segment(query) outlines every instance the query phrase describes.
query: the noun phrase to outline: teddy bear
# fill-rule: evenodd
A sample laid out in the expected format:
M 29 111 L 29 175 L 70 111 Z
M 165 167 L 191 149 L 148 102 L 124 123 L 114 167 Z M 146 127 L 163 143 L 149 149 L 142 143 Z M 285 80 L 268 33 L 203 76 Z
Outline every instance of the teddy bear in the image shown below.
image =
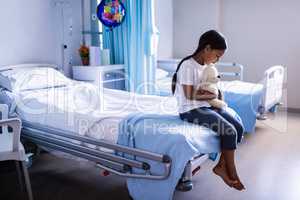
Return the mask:
M 219 80 L 220 82 L 220 77 L 217 69 L 213 64 L 209 64 L 211 65 L 207 65 L 203 70 L 202 75 L 202 80 L 199 86 L 199 89 L 207 91 L 217 95 L 217 98 L 210 100 L 208 100 L 208 103 L 213 107 L 221 109 L 227 107 L 227 105 L 223 100 L 219 99 L 220 93 L 218 86 Z

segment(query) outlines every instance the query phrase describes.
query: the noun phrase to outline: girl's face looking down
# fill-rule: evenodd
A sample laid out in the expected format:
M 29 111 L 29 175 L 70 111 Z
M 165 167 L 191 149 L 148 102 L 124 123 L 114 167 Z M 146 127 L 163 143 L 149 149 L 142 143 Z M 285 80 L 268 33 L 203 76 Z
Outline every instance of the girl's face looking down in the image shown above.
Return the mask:
M 202 56 L 202 57 L 204 64 L 210 64 L 218 62 L 220 57 L 222 57 L 225 51 L 225 50 L 212 49 L 209 45 L 204 49 Z

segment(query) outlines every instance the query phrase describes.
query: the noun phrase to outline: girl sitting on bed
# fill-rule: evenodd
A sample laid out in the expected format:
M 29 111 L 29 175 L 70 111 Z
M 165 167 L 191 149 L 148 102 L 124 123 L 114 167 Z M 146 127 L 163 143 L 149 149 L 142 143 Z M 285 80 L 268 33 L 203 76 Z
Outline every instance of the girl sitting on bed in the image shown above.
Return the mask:
M 210 65 L 217 62 L 224 53 L 227 47 L 225 39 L 221 34 L 214 30 L 211 30 L 204 33 L 200 38 L 198 47 L 193 54 L 183 59 L 179 64 L 172 80 L 172 91 L 177 98 L 180 118 L 189 122 L 198 124 L 210 128 L 220 136 L 221 154 L 218 164 L 213 168 L 213 172 L 217 175 L 220 176 L 227 185 L 238 190 L 244 190 L 245 188 L 239 177 L 236 169 L 234 156 L 237 145 L 242 139 L 244 130 L 242 123 L 236 119 L 221 106 L 213 106 L 212 100 L 217 98 L 222 99 L 221 91 L 217 94 L 199 86 L 203 77 L 203 70 Z

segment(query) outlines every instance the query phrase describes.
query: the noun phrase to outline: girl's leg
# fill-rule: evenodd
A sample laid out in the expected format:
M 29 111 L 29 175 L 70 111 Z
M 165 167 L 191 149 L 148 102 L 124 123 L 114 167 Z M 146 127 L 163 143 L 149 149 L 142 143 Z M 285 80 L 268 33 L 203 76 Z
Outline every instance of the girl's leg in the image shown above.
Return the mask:
M 224 152 L 223 155 L 226 155 L 226 160 L 228 164 L 227 167 L 226 166 L 230 178 L 234 180 L 238 180 L 238 182 L 237 187 L 240 189 L 244 189 L 244 187 L 239 178 L 237 172 L 234 162 L 234 151 L 229 151 L 231 152 Z M 242 140 L 244 132 L 244 128 L 242 123 L 225 110 L 221 110 L 223 109 L 219 110 L 218 109 L 218 113 L 228 121 L 232 124 L 233 124 L 235 128 L 237 131 L 237 140 L 238 144 Z
M 226 167 L 226 163 L 225 158 L 223 153 L 221 153 L 219 161 L 217 165 L 224 166 Z
M 236 149 L 237 145 L 237 132 L 234 126 L 216 111 L 209 108 L 203 107 L 201 108 L 195 109 L 185 113 L 181 114 L 180 115 L 181 119 L 192 123 L 198 124 L 200 125 L 211 129 L 219 135 L 221 140 L 221 149 L 229 149 L 231 150 Z
M 181 119 L 185 120 L 189 122 L 194 123 L 201 125 L 206 126 L 211 129 L 218 133 L 219 133 L 221 141 L 221 148 L 228 150 L 228 151 L 222 151 L 221 157 L 219 162 L 213 170 L 213 171 L 223 179 L 225 183 L 236 188 L 237 189 L 241 188 L 241 184 L 239 180 L 234 179 L 231 181 L 231 177 L 235 177 L 233 172 L 230 176 L 228 172 L 232 172 L 235 167 L 234 158 L 229 156 L 234 156 L 234 151 L 236 148 L 237 139 L 237 135 L 235 127 L 219 114 L 215 111 L 209 108 L 199 108 L 180 115 Z M 227 170 L 227 166 L 230 167 L 230 170 Z M 234 184 L 234 180 L 239 182 Z M 231 154 L 227 152 L 231 150 Z
M 235 118 L 229 113 L 226 110 L 220 109 L 219 108 L 218 113 L 234 126 L 237 132 L 237 142 L 240 143 L 243 137 L 244 133 L 244 128 L 242 122 L 241 122 Z
M 233 180 L 233 187 L 237 189 L 237 190 L 241 190 L 245 189 L 244 185 L 243 185 L 238 176 L 235 164 L 235 158 L 234 160 L 235 154 L 234 156 L 235 151 L 233 150 L 222 150 L 222 154 L 224 155 L 224 159 L 226 164 L 226 169 L 228 173 L 230 179 Z
M 231 187 L 236 183 L 232 180 L 231 180 L 228 174 L 226 165 L 226 161 L 223 153 L 222 152 L 218 163 L 213 169 L 213 172 L 217 175 L 221 177 L 226 184 Z

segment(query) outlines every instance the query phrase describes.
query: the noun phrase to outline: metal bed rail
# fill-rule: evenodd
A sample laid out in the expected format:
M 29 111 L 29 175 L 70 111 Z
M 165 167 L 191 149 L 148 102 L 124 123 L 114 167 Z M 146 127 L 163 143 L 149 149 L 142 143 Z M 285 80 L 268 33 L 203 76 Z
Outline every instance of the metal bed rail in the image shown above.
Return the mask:
M 217 68 L 222 78 L 229 77 L 235 80 L 238 80 L 243 81 L 243 76 L 244 66 L 240 64 L 233 62 L 218 62 L 214 64 Z M 181 60 L 182 59 L 177 59 L 173 58 L 175 59 L 162 59 L 157 61 L 157 67 L 166 71 L 169 73 L 168 76 L 172 76 L 175 71 L 176 71 L 178 63 L 179 64 Z
M 238 80 L 243 81 L 243 76 L 244 66 L 240 64 L 236 63 L 224 62 L 219 62 L 215 64 L 215 65 L 219 71 L 220 75 L 224 77 L 232 77 L 234 79 Z
M 284 66 L 277 65 L 271 67 L 267 70 L 265 71 L 263 81 L 262 79 L 262 83 L 264 86 L 264 94 L 262 98 L 260 108 L 259 106 L 258 112 L 257 119 L 262 120 L 268 119 L 267 118 L 266 113 L 269 112 L 276 112 L 277 108 L 282 105 L 283 89 L 287 88 L 284 88 L 284 84 L 285 70 Z
M 172 161 L 168 155 L 163 155 L 138 149 L 128 147 L 111 143 L 107 141 L 94 139 L 79 135 L 75 133 L 52 128 L 43 126 L 39 124 L 36 124 L 23 121 L 22 133 L 21 137 L 39 145 L 63 152 L 92 161 L 97 163 L 97 166 L 114 174 L 129 178 L 139 178 L 157 180 L 167 179 L 170 174 Z M 97 147 L 101 147 L 115 151 L 119 153 L 125 153 L 131 156 L 136 156 L 143 159 L 161 163 L 164 167 L 164 172 L 161 174 L 151 174 L 151 165 L 144 161 L 135 160 L 125 157 L 120 156 L 116 153 L 110 153 L 99 150 L 95 148 L 88 147 L 88 145 L 93 145 Z M 143 172 L 136 173 L 137 169 L 138 170 Z

